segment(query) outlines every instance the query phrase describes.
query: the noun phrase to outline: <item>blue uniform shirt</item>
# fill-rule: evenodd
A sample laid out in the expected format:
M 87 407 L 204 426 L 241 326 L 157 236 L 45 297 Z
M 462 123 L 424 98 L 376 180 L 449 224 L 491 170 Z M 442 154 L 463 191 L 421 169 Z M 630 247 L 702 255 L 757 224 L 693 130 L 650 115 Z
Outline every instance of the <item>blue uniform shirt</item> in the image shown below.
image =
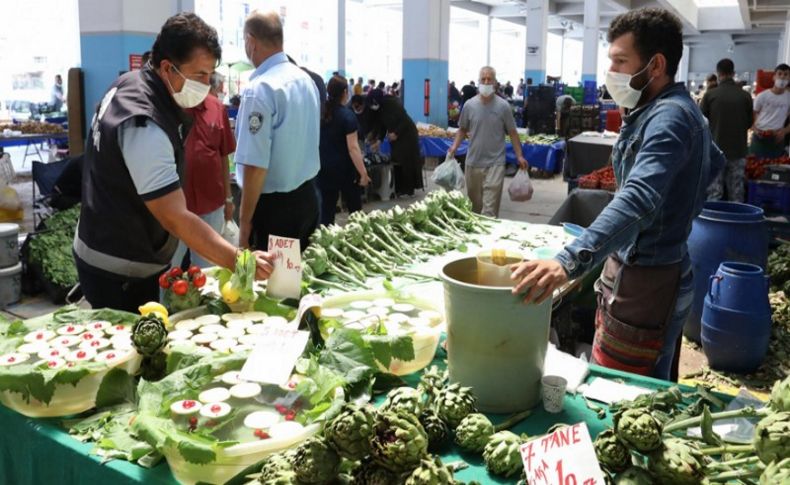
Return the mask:
M 249 85 L 243 93 L 236 123 L 237 148 L 234 159 L 237 165 L 237 179 L 243 188 L 243 175 L 240 165 L 256 166 L 268 170 L 262 193 L 290 192 L 316 176 L 320 168 L 319 154 L 320 112 L 318 90 L 311 78 L 297 66 L 289 62 L 285 54 L 281 52 L 266 59 L 252 74 Z

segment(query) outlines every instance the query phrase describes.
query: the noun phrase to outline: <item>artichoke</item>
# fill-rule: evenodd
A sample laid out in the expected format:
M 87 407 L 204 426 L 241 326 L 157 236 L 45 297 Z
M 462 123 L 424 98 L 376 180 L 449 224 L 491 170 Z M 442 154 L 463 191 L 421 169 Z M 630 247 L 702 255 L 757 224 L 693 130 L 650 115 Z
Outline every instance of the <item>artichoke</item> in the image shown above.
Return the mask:
M 623 472 L 618 474 L 614 481 L 614 485 L 658 485 L 658 482 L 653 477 L 648 470 L 640 467 L 634 466 L 629 468 Z
M 664 446 L 660 449 L 653 452 L 649 457 L 648 463 L 649 469 L 656 478 L 659 483 L 668 483 L 680 485 L 697 485 L 703 482 L 705 475 L 704 471 L 706 463 L 706 458 L 699 449 L 696 443 L 675 438 L 669 438 L 664 441 Z
M 448 424 L 452 429 L 456 428 L 463 418 L 469 414 L 477 411 L 476 404 L 476 399 L 470 387 L 461 387 L 457 382 L 446 387 L 439 391 L 434 402 L 434 408 L 440 418 Z
M 432 402 L 435 398 L 438 392 L 444 387 L 448 377 L 448 373 L 446 370 L 442 371 L 435 364 L 425 370 L 422 374 L 418 388 L 421 391 L 428 397 L 428 402 Z
M 259 482 L 265 484 L 279 483 L 282 484 L 296 483 L 296 477 L 293 471 L 293 463 L 294 453 L 292 449 L 286 452 L 276 453 L 267 458 L 262 468 L 259 478 Z
M 398 387 L 389 392 L 386 399 L 380 408 L 380 412 L 392 412 L 410 414 L 417 416 L 421 414 L 423 407 L 423 398 L 421 392 L 416 389 L 409 387 Z
M 487 417 L 482 414 L 477 413 L 473 413 L 466 416 L 459 424 L 455 432 L 455 441 L 458 446 L 467 451 L 478 453 L 483 450 L 490 437 L 494 434 L 495 430 L 494 426 Z
M 790 484 L 790 458 L 786 458 L 778 462 L 773 462 L 767 466 L 760 477 L 759 485 L 785 485 Z
M 616 473 L 626 470 L 631 464 L 631 456 L 629 450 L 625 445 L 617 436 L 613 429 L 607 429 L 599 434 L 594 442 L 594 446 L 598 460 L 603 465 L 610 471 Z
M 307 484 L 322 484 L 328 482 L 336 477 L 340 463 L 340 457 L 324 438 L 311 437 L 304 441 L 296 448 L 293 460 L 293 469 L 299 482 Z
M 369 460 L 365 460 L 358 467 L 354 469 L 351 485 L 398 485 L 402 482 L 397 475 Z
M 145 316 L 140 317 L 134 325 L 132 330 L 131 339 L 133 346 L 139 354 L 146 357 L 150 357 L 163 349 L 167 342 L 168 333 L 162 318 L 152 313 Z
M 437 447 L 443 444 L 449 435 L 449 429 L 447 425 L 432 409 L 427 409 L 420 417 L 420 421 L 427 435 L 430 448 Z
M 373 429 L 375 413 L 370 406 L 358 406 L 352 403 L 346 403 L 338 415 L 325 427 L 324 434 L 327 440 L 338 453 L 342 457 L 353 461 L 360 460 L 370 453 L 370 440 L 373 434 Z
M 774 384 L 771 395 L 771 407 L 778 412 L 790 412 L 790 377 L 786 377 L 783 381 L 778 381 Z
M 400 414 L 389 412 L 385 412 L 378 415 L 375 425 L 375 431 L 372 440 L 372 458 L 378 464 L 389 470 L 397 473 L 406 471 L 419 465 L 420 461 L 427 453 L 428 439 L 425 431 L 416 416 L 405 414 Z
M 501 431 L 492 435 L 484 448 L 483 455 L 487 470 L 493 474 L 508 477 L 518 474 L 523 468 L 521 456 L 519 448 L 523 441 L 519 436 L 509 431 Z
M 438 457 L 428 456 L 421 461 L 419 466 L 409 475 L 405 482 L 405 485 L 454 485 L 453 473 L 448 467 L 444 465 Z
M 755 428 L 754 443 L 755 449 L 761 461 L 766 464 L 776 461 L 780 461 L 786 458 L 790 457 L 790 412 L 782 412 L 769 415 L 761 420 Z
M 640 452 L 645 453 L 658 449 L 661 445 L 662 424 L 651 412 L 649 408 L 629 408 L 615 414 L 614 419 L 614 429 L 616 434 L 627 446 Z

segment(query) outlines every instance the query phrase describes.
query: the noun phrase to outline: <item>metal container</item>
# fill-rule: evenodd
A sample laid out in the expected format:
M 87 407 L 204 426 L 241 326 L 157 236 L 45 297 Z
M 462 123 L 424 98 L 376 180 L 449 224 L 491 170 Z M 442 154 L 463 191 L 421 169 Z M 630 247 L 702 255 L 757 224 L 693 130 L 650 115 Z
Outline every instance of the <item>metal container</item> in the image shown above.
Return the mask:
M 21 299 L 21 288 L 22 266 L 20 262 L 15 265 L 7 268 L 0 269 L 0 307 L 5 307 L 11 304 L 19 302 Z
M 19 261 L 19 249 L 18 245 L 19 225 L 14 223 L 0 223 L 0 268 L 6 268 L 16 265 Z

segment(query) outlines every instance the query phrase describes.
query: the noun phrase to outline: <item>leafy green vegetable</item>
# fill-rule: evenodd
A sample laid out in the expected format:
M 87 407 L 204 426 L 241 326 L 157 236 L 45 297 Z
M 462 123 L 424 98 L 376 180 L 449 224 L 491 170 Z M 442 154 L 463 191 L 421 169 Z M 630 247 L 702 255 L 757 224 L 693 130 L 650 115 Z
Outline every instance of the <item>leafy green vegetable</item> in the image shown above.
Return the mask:
M 271 316 L 281 316 L 290 321 L 296 316 L 297 310 L 296 308 L 283 304 L 281 300 L 273 299 L 261 293 L 255 301 L 254 306 L 254 310 L 264 312 Z
M 77 205 L 67 210 L 55 213 L 43 222 L 44 229 L 33 235 L 30 240 L 29 249 L 29 261 L 35 265 L 39 265 L 45 278 L 55 285 L 62 287 L 70 287 L 75 285 L 78 281 L 77 271 L 72 252 L 72 245 L 81 207 Z
M 135 401 L 135 385 L 133 377 L 124 370 L 118 368 L 114 368 L 107 373 L 100 384 L 96 397 L 96 407 L 101 408 L 118 404 Z
M 393 359 L 397 359 L 403 361 L 412 361 L 415 357 L 412 338 L 408 336 L 401 335 L 397 336 L 389 335 L 364 335 L 364 340 L 370 346 L 377 361 L 381 363 L 384 367 L 388 367 Z
M 207 311 L 211 314 L 219 316 L 231 312 L 230 307 L 220 299 L 216 298 L 209 298 L 205 303 Z

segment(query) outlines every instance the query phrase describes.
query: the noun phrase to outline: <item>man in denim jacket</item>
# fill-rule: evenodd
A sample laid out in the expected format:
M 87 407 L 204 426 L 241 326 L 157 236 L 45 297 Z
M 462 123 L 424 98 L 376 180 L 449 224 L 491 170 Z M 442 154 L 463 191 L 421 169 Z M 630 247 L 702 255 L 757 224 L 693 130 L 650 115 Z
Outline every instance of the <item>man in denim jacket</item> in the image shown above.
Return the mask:
M 619 189 L 615 197 L 584 233 L 551 260 L 528 261 L 513 266 L 512 278 L 519 281 L 512 291 L 516 294 L 525 293 L 524 302 L 541 301 L 570 279 L 579 277 L 606 261 L 602 277 L 595 286 L 600 298 L 592 360 L 602 365 L 665 379 L 670 378 L 678 351 L 681 331 L 693 299 L 693 284 L 687 242 L 693 220 L 700 212 L 706 197 L 706 189 L 724 164 L 724 156 L 712 141 L 707 122 L 681 82 L 675 84 L 674 79 L 682 52 L 682 26 L 678 18 L 666 10 L 649 8 L 628 12 L 614 19 L 608 32 L 610 68 L 605 85 L 619 106 L 629 109 L 613 152 L 613 165 Z

